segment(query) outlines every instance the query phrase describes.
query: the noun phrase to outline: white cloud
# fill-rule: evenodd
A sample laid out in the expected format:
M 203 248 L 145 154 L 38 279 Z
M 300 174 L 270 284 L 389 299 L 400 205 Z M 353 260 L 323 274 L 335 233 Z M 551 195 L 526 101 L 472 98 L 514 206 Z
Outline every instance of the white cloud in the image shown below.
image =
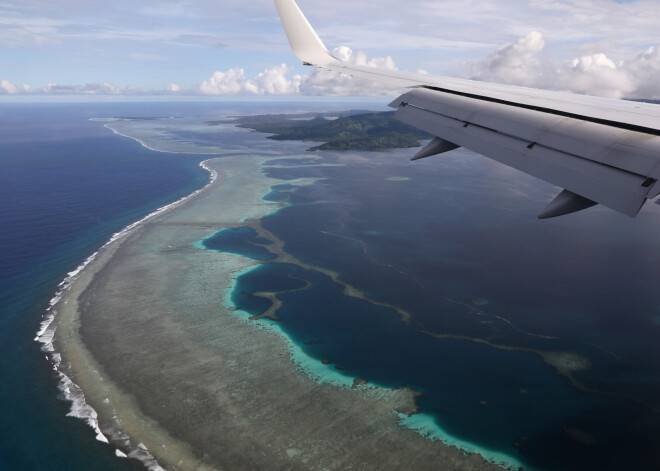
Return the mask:
M 381 85 L 368 80 L 355 78 L 323 69 L 313 68 L 308 75 L 298 75 L 289 76 L 293 68 L 285 64 L 268 69 L 251 79 L 246 76 L 243 68 L 233 68 L 226 71 L 215 71 L 211 77 L 201 83 L 198 88 L 199 93 L 213 95 L 237 95 L 241 94 L 264 95 L 320 95 L 353 96 L 386 95 L 392 93 Z M 397 70 L 394 62 L 390 56 L 369 58 L 362 50 L 355 53 L 348 47 L 343 46 L 333 50 L 333 55 L 341 59 L 357 65 L 379 67 L 391 70 Z
M 246 77 L 244 69 L 236 67 L 225 72 L 219 71 L 215 71 L 211 77 L 200 84 L 198 88 L 202 94 L 215 95 L 237 95 L 241 94 L 260 95 L 292 95 L 299 94 L 302 77 L 299 74 L 289 78 L 288 74 L 293 69 L 285 64 L 280 65 L 266 70 L 252 79 Z
M 304 77 L 301 86 L 301 92 L 306 95 L 362 96 L 392 95 L 393 91 L 378 83 L 365 79 L 355 78 L 327 70 L 315 68 L 311 70 L 310 74 Z M 342 46 L 334 49 L 332 53 L 335 57 L 355 65 L 377 67 L 393 70 L 398 70 L 391 56 L 368 58 L 364 51 L 353 52 L 348 46 Z
M 293 69 L 285 64 L 268 69 L 261 73 L 254 79 L 253 83 L 256 88 L 258 94 L 279 95 L 299 94 L 300 90 L 302 76 L 297 74 L 290 79 L 287 78 L 288 73 Z
M 573 59 L 569 64 L 565 64 L 559 67 L 557 80 L 561 87 L 574 92 L 617 98 L 632 97 L 638 97 L 636 93 L 636 78 L 631 74 L 625 63 L 616 64 L 603 53 L 594 54 Z M 547 77 L 542 83 L 547 83 Z
M 171 83 L 166 87 L 166 91 L 173 93 L 177 93 L 181 91 L 181 86 L 175 83 Z
M 244 57 L 246 64 L 253 64 L 267 56 L 273 58 L 263 68 L 284 62 L 294 64 L 291 52 L 271 0 L 244 2 L 225 0 L 144 0 L 140 1 L 62 0 L 55 2 L 43 0 L 11 0 L 0 2 L 0 46 L 11 49 L 11 60 L 3 61 L 3 77 L 21 80 L 29 69 L 32 77 L 47 70 L 64 83 L 82 83 L 98 80 L 100 70 L 104 79 L 114 83 L 130 82 L 153 88 L 164 87 L 163 76 L 187 89 L 209 74 L 209 64 L 223 72 L 237 65 L 235 57 Z M 356 50 L 363 47 L 372 55 L 392 54 L 401 69 L 412 70 L 422 67 L 438 75 L 458 75 L 463 60 L 477 61 L 498 45 L 511 42 L 531 29 L 542 32 L 548 46 L 543 50 L 553 57 L 566 61 L 574 57 L 603 53 L 616 63 L 660 42 L 660 2 L 656 0 L 509 0 L 444 0 L 440 2 L 425 0 L 379 0 L 377 9 L 372 3 L 349 0 L 335 0 L 330 9 L 322 0 L 299 0 L 299 4 L 328 47 L 345 44 Z M 346 84 L 334 83 L 335 93 L 346 93 Z M 48 69 L 43 69 L 43 57 L 51 58 Z M 46 83 L 49 76 L 36 76 L 40 84 Z M 330 78 L 319 77 L 319 88 Z M 309 74 L 298 67 L 297 73 Z
M 478 64 L 478 72 L 475 77 L 481 80 L 502 82 L 528 86 L 532 86 L 544 72 L 544 65 L 537 55 L 545 48 L 545 41 L 541 32 L 533 31 L 513 42 L 501 47 Z
M 614 60 L 603 52 L 584 53 L 570 61 L 551 60 L 546 54 L 546 38 L 539 32 L 533 31 L 497 49 L 482 60 L 464 64 L 468 73 L 474 79 L 546 89 L 551 89 L 617 98 L 637 98 L 660 99 L 660 47 L 651 47 L 629 60 Z M 177 83 L 170 83 L 163 88 L 150 90 L 129 86 L 121 88 L 109 82 L 80 85 L 63 85 L 51 83 L 45 87 L 33 90 L 27 85 L 17 86 L 7 80 L 0 81 L 0 94 L 106 95 L 159 95 L 174 94 L 195 95 L 291 95 L 378 96 L 395 94 L 397 90 L 388 89 L 381 84 L 364 79 L 354 78 L 323 69 L 310 68 L 306 75 L 294 74 L 294 68 L 285 64 L 280 64 L 251 77 L 247 76 L 244 69 L 236 67 L 223 71 L 215 71 L 212 76 L 194 88 L 184 88 Z M 332 50 L 333 55 L 352 64 L 398 70 L 391 56 L 369 58 L 362 50 L 355 52 L 345 45 Z
M 200 84 L 199 89 L 202 94 L 215 95 L 232 95 L 248 93 L 257 93 L 257 89 L 247 78 L 243 69 L 236 67 L 225 72 L 219 71 L 215 71 L 211 77 Z
M 645 51 L 637 56 L 634 60 L 625 64 L 626 69 L 631 76 L 634 77 L 636 89 L 629 95 L 639 98 L 660 99 L 660 46 L 650 47 Z
M 18 87 L 7 80 L 1 80 L 0 83 L 0 94 L 15 94 L 19 93 L 19 89 Z
M 80 89 L 83 93 L 88 94 L 121 94 L 122 90 L 118 87 L 108 82 L 105 82 L 100 84 L 96 83 L 90 83 L 86 84 Z
M 614 98 L 637 98 L 656 99 L 660 98 L 660 83 L 657 79 L 660 69 L 660 51 L 658 47 L 651 47 L 633 59 L 616 62 L 602 52 L 579 56 L 571 61 L 559 62 L 553 61 L 544 55 L 545 41 L 542 34 L 538 32 L 531 32 L 515 41 L 503 46 L 483 60 L 466 64 L 466 69 L 474 79 L 546 89 L 553 89 Z

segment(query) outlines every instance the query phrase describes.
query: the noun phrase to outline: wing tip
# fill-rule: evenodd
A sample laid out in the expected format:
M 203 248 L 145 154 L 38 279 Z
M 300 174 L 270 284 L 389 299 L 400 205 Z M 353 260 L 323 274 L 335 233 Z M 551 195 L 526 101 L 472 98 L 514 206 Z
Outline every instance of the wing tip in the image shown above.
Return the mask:
M 320 66 L 329 64 L 338 60 L 330 54 L 325 46 L 294 0 L 274 0 L 278 13 L 291 47 L 294 53 L 304 64 L 308 64 Z

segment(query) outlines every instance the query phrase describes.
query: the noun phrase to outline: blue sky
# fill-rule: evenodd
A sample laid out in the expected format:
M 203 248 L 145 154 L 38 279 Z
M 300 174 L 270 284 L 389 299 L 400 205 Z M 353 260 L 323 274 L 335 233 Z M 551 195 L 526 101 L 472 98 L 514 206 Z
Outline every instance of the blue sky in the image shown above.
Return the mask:
M 121 95 L 162 94 L 303 95 L 328 93 L 338 95 L 369 95 L 379 91 L 363 83 L 350 83 L 301 67 L 290 51 L 272 0 L 232 1 L 222 0 L 158 1 L 36 0 L 0 1 L 0 94 L 108 94 Z M 618 2 L 611 0 L 479 0 L 373 0 L 369 2 L 301 0 L 297 1 L 330 50 L 342 45 L 343 58 L 415 71 L 421 69 L 436 75 L 448 75 L 621 97 L 644 93 L 646 98 L 660 98 L 660 89 L 655 85 L 660 69 L 660 0 Z

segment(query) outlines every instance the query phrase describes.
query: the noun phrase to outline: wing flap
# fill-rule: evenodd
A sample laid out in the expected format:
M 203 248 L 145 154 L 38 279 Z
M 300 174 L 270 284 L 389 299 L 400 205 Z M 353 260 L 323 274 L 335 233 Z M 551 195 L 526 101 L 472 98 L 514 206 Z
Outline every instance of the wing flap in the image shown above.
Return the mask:
M 399 106 L 396 115 L 397 119 L 458 145 L 469 149 L 589 199 L 630 216 L 635 216 L 646 200 L 648 189 L 645 185 L 646 177 L 575 156 L 541 145 L 530 146 L 529 142 L 497 131 L 410 105 Z
M 391 87 L 413 88 L 390 105 L 398 108 L 397 117 L 454 145 L 467 148 L 568 190 L 556 205 L 562 210 L 580 206 L 569 193 L 597 202 L 630 216 L 635 216 L 645 201 L 660 194 L 660 106 L 651 104 L 550 91 L 374 68 L 347 63 L 331 56 L 293 0 L 274 0 L 294 53 L 304 62 L 352 76 L 378 81 Z M 425 156 L 449 148 L 438 143 L 419 153 Z
M 622 124 L 628 128 L 660 136 L 660 106 L 654 104 L 575 94 L 469 80 L 412 73 L 351 64 L 337 60 L 320 66 L 346 75 L 373 80 L 394 87 L 414 88 L 425 87 L 457 95 L 487 100 L 497 104 L 514 105 L 531 109 L 570 116 L 616 126 Z
M 624 123 L 645 132 L 660 136 L 660 106 L 652 104 L 537 89 L 446 77 L 439 77 L 356 65 L 341 61 L 329 54 L 325 46 L 299 8 L 294 0 L 274 0 L 276 6 L 292 49 L 298 58 L 305 63 L 327 68 L 342 73 L 372 80 L 396 87 L 432 87 L 467 96 L 477 96 L 505 104 L 520 104 L 527 107 L 560 112 L 611 123 Z
M 424 89 L 416 89 L 398 98 L 389 105 L 396 108 L 401 103 L 405 103 L 456 119 L 475 124 L 524 140 L 531 144 L 540 144 L 570 154 L 656 179 L 660 178 L 660 137 L 631 130 L 618 128 L 583 120 L 513 106 L 509 106 L 471 98 Z

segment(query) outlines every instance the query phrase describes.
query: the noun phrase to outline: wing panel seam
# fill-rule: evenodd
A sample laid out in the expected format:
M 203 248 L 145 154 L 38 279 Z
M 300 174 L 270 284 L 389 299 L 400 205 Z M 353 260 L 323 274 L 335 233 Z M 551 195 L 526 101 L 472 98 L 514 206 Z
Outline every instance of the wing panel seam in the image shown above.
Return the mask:
M 531 150 L 537 147 L 540 148 L 545 148 L 555 152 L 559 152 L 572 157 L 588 161 L 622 172 L 641 177 L 648 177 L 648 175 L 644 175 L 592 159 L 563 150 L 554 148 L 539 142 L 532 142 L 510 134 L 478 124 L 466 121 L 449 116 L 408 103 L 405 103 L 405 106 L 446 118 L 460 123 L 464 123 L 463 127 L 467 127 L 469 125 L 484 129 L 519 141 L 528 143 L 530 144 L 526 147 Z
M 594 123 L 618 128 L 658 136 L 660 136 L 660 129 L 657 129 L 593 117 L 578 114 L 544 107 L 513 102 L 497 98 L 463 92 L 434 86 L 424 85 L 418 88 L 424 88 L 444 93 L 505 105 L 513 107 L 526 109 L 539 112 L 586 121 Z

